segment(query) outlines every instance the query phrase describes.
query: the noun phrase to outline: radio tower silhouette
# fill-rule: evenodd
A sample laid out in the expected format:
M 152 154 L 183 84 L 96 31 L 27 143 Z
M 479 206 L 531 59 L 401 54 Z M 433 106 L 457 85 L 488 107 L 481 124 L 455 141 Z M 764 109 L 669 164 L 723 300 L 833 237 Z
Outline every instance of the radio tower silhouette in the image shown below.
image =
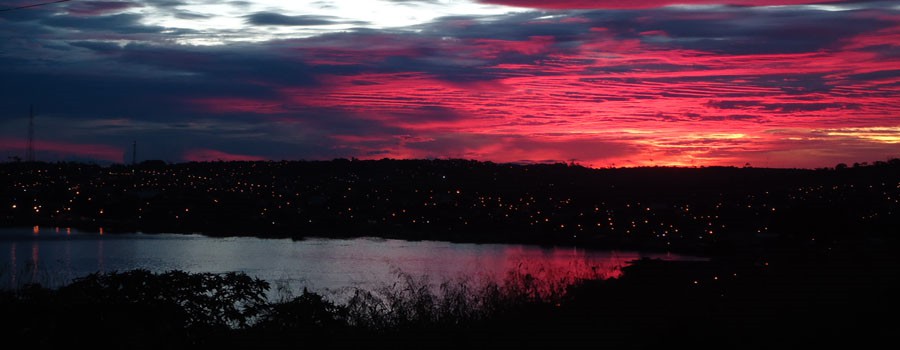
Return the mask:
M 26 161 L 31 162 L 35 162 L 34 139 L 34 109 L 32 104 L 30 107 L 29 121 L 27 150 L 26 157 Z

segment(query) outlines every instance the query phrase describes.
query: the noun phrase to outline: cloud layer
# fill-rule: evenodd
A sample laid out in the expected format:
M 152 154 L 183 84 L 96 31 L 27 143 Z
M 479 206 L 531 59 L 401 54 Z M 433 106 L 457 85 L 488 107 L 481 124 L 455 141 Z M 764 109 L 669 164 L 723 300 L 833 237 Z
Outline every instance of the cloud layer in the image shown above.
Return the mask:
M 459 157 L 504 162 L 576 161 L 592 166 L 675 165 L 741 165 L 814 167 L 900 156 L 900 8 L 888 1 L 731 1 L 725 6 L 666 6 L 674 4 L 712 5 L 716 1 L 574 1 L 542 2 L 501 0 L 478 3 L 457 2 L 454 8 L 428 1 L 382 1 L 398 7 L 452 14 L 391 28 L 364 16 L 337 16 L 327 8 L 342 2 L 318 1 L 321 11 L 292 11 L 254 2 L 225 3 L 200 1 L 76 2 L 0 14 L 0 125 L 0 147 L 10 156 L 24 154 L 28 104 L 37 104 L 38 156 L 45 160 L 87 159 L 125 161 L 132 141 L 139 142 L 140 158 L 170 160 L 383 158 Z M 186 25 L 170 18 L 194 18 L 223 23 L 220 28 Z

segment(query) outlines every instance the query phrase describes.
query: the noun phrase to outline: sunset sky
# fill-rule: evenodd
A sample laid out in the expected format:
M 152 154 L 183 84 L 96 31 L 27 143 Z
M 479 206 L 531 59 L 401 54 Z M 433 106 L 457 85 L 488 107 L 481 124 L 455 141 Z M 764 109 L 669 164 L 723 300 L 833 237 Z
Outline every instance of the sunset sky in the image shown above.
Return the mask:
M 35 105 L 35 147 L 38 161 L 76 160 L 130 163 L 132 140 L 137 142 L 139 160 L 158 159 L 174 162 L 191 160 L 457 158 L 510 162 L 576 162 L 587 166 L 718 165 L 784 167 L 819 167 L 900 157 L 900 1 L 758 0 L 424 0 L 220 1 L 202 0 L 71 1 L 0 13 L 0 157 L 25 156 L 30 103 Z M 47 0 L 0 1 L 0 10 L 37 3 Z

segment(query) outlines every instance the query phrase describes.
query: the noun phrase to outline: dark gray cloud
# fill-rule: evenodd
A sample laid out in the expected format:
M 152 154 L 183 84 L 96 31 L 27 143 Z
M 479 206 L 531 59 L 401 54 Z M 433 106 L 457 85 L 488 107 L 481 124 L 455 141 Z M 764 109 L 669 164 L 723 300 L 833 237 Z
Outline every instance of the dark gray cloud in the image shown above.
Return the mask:
M 98 41 L 78 41 L 74 42 L 70 42 L 69 45 L 73 46 L 88 49 L 100 53 L 112 53 L 119 52 L 121 48 L 118 44 L 114 43 Z
M 59 15 L 43 18 L 42 23 L 48 26 L 61 28 L 72 29 L 83 31 L 111 32 L 127 34 L 146 33 L 159 33 L 163 31 L 164 27 L 143 25 L 139 22 L 142 16 L 137 14 L 114 14 L 116 15 L 96 16 L 83 17 Z
M 819 102 L 797 103 L 775 103 L 762 101 L 746 100 L 723 100 L 721 101 L 708 101 L 707 106 L 718 109 L 730 109 L 745 110 L 758 108 L 765 111 L 784 113 L 807 112 L 819 111 L 831 109 L 851 110 L 861 108 L 860 104 L 843 102 Z
M 148 45 L 132 44 L 124 47 L 117 59 L 122 62 L 153 67 L 164 71 L 179 72 L 199 80 L 214 81 L 233 84 L 264 83 L 297 86 L 316 84 L 315 72 L 299 58 L 281 54 L 276 50 L 271 50 L 255 45 L 205 48 L 201 47 L 164 47 Z
M 249 24 L 258 25 L 281 26 L 315 26 L 341 24 L 349 24 L 362 25 L 367 22 L 351 21 L 343 21 L 339 18 L 331 16 L 305 15 L 290 16 L 271 12 L 258 12 L 245 17 Z
M 212 18 L 212 16 L 211 15 L 201 14 L 193 12 L 187 11 L 175 11 L 173 15 L 175 18 L 182 19 L 190 20 L 205 19 Z
M 574 48 L 586 41 L 595 40 L 596 36 L 590 35 L 591 28 L 602 28 L 617 39 L 638 39 L 663 48 L 684 48 L 721 53 L 748 54 L 810 52 L 832 48 L 848 37 L 890 27 L 895 23 L 888 18 L 880 19 L 869 16 L 848 16 L 852 11 L 831 12 L 797 8 L 788 8 L 777 10 L 762 10 L 738 7 L 723 7 L 689 11 L 677 9 L 610 11 L 531 12 L 489 17 L 465 16 L 445 17 L 423 27 L 425 34 L 436 36 L 452 35 L 458 38 L 491 38 L 505 40 L 524 40 L 536 36 L 551 36 L 555 38 L 559 49 Z
M 668 122 L 686 122 L 709 121 L 718 122 L 727 121 L 746 122 L 765 123 L 770 122 L 768 118 L 760 115 L 740 114 L 718 115 L 707 115 L 696 113 L 687 113 L 680 115 L 676 115 L 663 113 L 659 113 L 657 116 L 661 121 Z
M 155 7 L 168 8 L 182 6 L 189 4 L 189 1 L 177 0 L 144 0 L 143 2 Z
M 136 7 L 144 6 L 138 2 L 124 1 L 79 1 L 67 3 L 65 9 L 70 14 L 85 16 L 91 16 L 119 12 Z
M 704 20 L 702 25 L 697 25 L 697 20 L 688 16 L 684 18 L 661 16 L 640 22 L 630 22 L 624 27 L 616 28 L 621 32 L 639 35 L 643 32 L 660 31 L 668 37 L 665 41 L 654 43 L 666 46 L 687 48 L 714 52 L 738 54 L 786 53 L 809 52 L 831 48 L 843 39 L 859 34 L 889 27 L 894 23 L 890 21 L 863 17 L 848 16 L 844 13 L 824 11 L 794 10 L 772 11 L 745 9 L 729 9 L 716 13 L 720 16 Z
M 542 12 L 525 12 L 494 16 L 451 16 L 439 18 L 434 22 L 422 26 L 423 34 L 436 37 L 442 37 L 451 35 L 456 38 L 466 39 L 477 38 L 489 38 L 503 40 L 526 40 L 533 36 L 552 36 L 563 42 L 577 39 L 590 30 L 591 23 L 567 23 L 560 20 L 572 15 L 560 15 L 554 19 L 542 19 L 549 15 Z

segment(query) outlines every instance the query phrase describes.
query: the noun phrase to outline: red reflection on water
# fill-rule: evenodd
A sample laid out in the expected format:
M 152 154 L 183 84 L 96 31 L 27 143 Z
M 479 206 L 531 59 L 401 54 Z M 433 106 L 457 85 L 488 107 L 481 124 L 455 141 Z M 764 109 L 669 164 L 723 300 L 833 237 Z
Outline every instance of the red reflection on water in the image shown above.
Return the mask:
M 35 283 L 38 279 L 37 276 L 39 268 L 39 245 L 37 241 L 32 241 L 31 262 L 31 283 Z M 37 226 L 34 227 L 37 228 Z
M 634 252 L 597 251 L 574 248 L 552 248 L 548 249 L 525 246 L 509 246 L 503 248 L 498 252 L 492 252 L 477 259 L 477 266 L 473 271 L 478 271 L 486 277 L 512 293 L 519 293 L 528 298 L 556 298 L 565 295 L 568 287 L 581 281 L 616 278 L 622 277 L 622 269 L 633 262 L 649 255 Z M 676 256 L 668 256 L 660 254 L 648 257 L 667 259 L 680 259 Z M 486 281 L 477 278 L 473 281 Z
M 519 247 L 511 247 L 505 251 L 507 259 L 504 267 L 507 273 L 531 274 L 534 278 L 573 281 L 588 279 L 600 279 L 617 278 L 622 275 L 622 268 L 630 264 L 629 262 L 641 258 L 641 254 L 629 252 L 590 252 L 577 248 L 555 248 L 536 252 L 530 249 L 526 251 Z
M 40 229 L 38 225 L 34 225 L 36 226 L 33 226 L 33 233 L 34 235 L 38 235 L 40 231 Z

